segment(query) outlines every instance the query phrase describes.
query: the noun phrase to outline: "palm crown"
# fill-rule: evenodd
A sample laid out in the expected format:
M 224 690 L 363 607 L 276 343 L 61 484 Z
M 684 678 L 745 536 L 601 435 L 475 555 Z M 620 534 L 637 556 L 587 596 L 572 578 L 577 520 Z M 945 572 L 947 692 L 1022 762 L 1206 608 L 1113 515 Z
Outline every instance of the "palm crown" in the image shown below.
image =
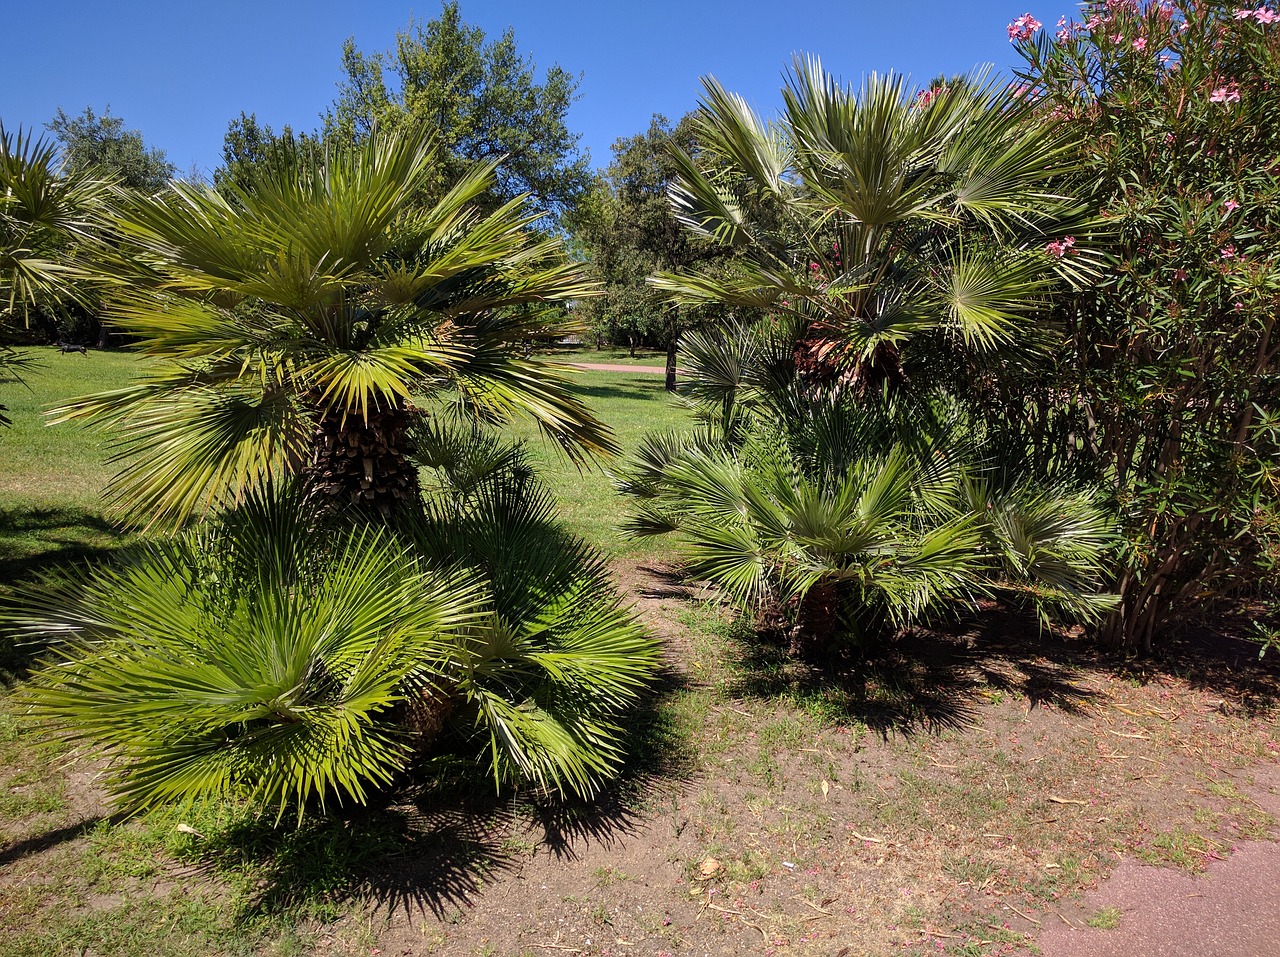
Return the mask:
M 1051 178 L 1062 171 L 1071 147 L 1064 132 L 1028 121 L 1030 106 L 1015 92 L 977 76 L 935 85 L 912 98 L 901 76 L 870 75 L 859 92 L 842 86 L 813 59 L 798 61 L 783 91 L 785 106 L 780 122 L 766 125 L 742 99 L 708 78 L 700 116 L 704 161 L 677 156 L 681 174 L 671 199 L 686 226 L 740 250 L 739 269 L 727 276 L 694 270 L 662 275 L 654 281 L 679 301 L 756 307 L 789 314 L 801 325 L 802 364 L 835 367 L 853 379 L 898 381 L 927 365 L 906 354 L 911 342 L 929 343 L 916 359 L 940 349 L 978 355 L 1025 340 L 1032 332 L 1030 316 L 1055 274 L 1080 272 L 1087 258 L 1055 259 L 1044 251 L 1048 240 L 1080 220 L 1077 206 L 1051 189 Z
M 374 135 L 355 149 L 313 157 L 297 156 L 247 191 L 223 195 L 204 185 L 178 184 L 160 197 L 122 200 L 112 313 L 118 328 L 138 339 L 142 353 L 157 359 L 135 385 L 81 400 L 57 412 L 63 418 L 106 418 L 121 433 L 123 470 L 112 486 L 117 497 L 154 520 L 173 522 L 235 500 L 280 474 L 306 473 L 316 493 L 386 510 L 416 494 L 416 471 L 407 463 L 405 437 L 414 398 L 452 388 L 458 409 L 491 421 L 524 411 L 574 457 L 614 449 L 609 433 L 542 363 L 518 356 L 521 341 L 561 333 L 564 323 L 549 316 L 545 306 L 592 292 L 576 266 L 563 260 L 556 240 L 531 233 L 536 217 L 519 198 L 484 216 L 473 205 L 492 183 L 496 164 L 479 164 L 435 203 L 423 203 L 424 187 L 439 163 L 434 145 L 413 135 Z

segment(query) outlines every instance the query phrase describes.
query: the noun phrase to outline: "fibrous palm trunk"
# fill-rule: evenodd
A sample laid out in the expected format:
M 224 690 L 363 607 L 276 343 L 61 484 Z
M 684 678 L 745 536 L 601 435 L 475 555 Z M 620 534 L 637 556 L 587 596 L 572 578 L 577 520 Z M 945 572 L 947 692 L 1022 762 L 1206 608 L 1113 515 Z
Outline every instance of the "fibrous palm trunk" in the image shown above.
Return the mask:
M 372 411 L 365 417 L 329 411 L 318 421 L 313 439 L 313 456 L 305 476 L 308 493 L 317 500 L 336 507 L 351 506 L 376 512 L 386 517 L 420 496 L 417 469 L 407 457 L 407 431 L 411 412 L 402 406 Z

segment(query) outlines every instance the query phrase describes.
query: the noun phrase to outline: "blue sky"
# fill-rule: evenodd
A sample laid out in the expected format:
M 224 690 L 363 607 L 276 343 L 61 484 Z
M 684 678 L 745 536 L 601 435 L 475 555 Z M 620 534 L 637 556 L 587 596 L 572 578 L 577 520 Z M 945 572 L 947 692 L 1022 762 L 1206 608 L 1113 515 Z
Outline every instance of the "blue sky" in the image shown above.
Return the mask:
M 195 165 L 208 174 L 219 163 L 226 124 L 243 110 L 272 125 L 311 129 L 336 93 L 342 41 L 351 35 L 365 52 L 387 48 L 412 16 L 427 20 L 439 14 L 438 2 L 411 4 L 386 0 L 281 0 L 189 2 L 48 0 L 15 4 L 5 14 L 5 55 L 0 58 L 0 119 L 7 128 L 42 125 L 60 105 L 73 115 L 89 105 L 100 111 L 108 106 L 184 171 Z M 852 81 L 867 71 L 897 69 L 922 82 L 938 73 L 964 71 L 986 61 L 1006 70 L 1016 62 L 1004 28 L 1013 17 L 1030 10 L 1050 28 L 1060 15 L 1075 13 L 1075 4 L 996 0 L 961 2 L 862 0 L 830 2 L 659 0 L 621 4 L 607 0 L 461 0 L 462 18 L 494 35 L 512 26 L 520 49 L 542 68 L 555 63 L 583 77 L 570 122 L 597 165 L 607 164 L 614 139 L 643 130 L 654 111 L 676 118 L 696 105 L 700 75 L 712 74 L 768 114 L 777 108 L 781 73 L 795 52 L 819 54 L 829 70 Z

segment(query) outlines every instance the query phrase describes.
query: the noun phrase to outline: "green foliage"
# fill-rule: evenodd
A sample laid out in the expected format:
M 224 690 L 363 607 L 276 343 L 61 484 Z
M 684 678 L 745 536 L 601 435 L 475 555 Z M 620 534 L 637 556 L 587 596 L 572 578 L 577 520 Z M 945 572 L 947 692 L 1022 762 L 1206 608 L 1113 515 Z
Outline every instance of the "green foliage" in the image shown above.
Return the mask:
M 307 133 L 296 134 L 287 124 L 278 135 L 269 125 L 260 124 L 255 114 L 241 113 L 239 118 L 231 121 L 224 136 L 222 165 L 214 171 L 214 184 L 231 199 L 238 193 L 252 192 L 260 179 L 277 177 L 292 165 L 297 154 L 301 153 L 312 159 L 323 155 L 325 145 L 321 138 Z
M 1042 252 L 1046 241 L 1075 222 L 1081 213 L 1073 202 L 1055 193 L 1052 178 L 1070 159 L 1071 138 L 1062 130 L 1027 127 L 1030 106 L 1000 84 L 974 75 L 912 95 L 901 77 L 871 75 L 859 90 L 843 87 L 813 59 L 797 62 L 783 91 L 785 108 L 778 123 L 766 124 L 742 100 L 709 78 L 698 121 L 703 163 L 677 154 L 679 176 L 671 195 L 679 218 L 694 232 L 737 250 L 736 268 L 726 275 L 707 268 L 681 269 L 662 275 L 656 284 L 682 304 L 708 303 L 771 310 L 795 321 L 802 371 L 818 385 L 841 380 L 872 392 L 909 382 L 915 392 L 959 386 L 996 361 L 1022 361 L 1045 343 L 1034 317 L 1057 274 L 1083 272 L 1080 258 L 1058 261 Z
M 621 488 L 640 499 L 633 533 L 680 532 L 692 567 L 754 611 L 761 628 L 788 627 L 792 652 L 823 658 L 849 640 L 866 646 L 913 622 L 934 618 L 996 592 L 1033 606 L 1039 614 L 1094 622 L 1112 603 L 1100 592 L 1111 541 L 1111 522 L 1092 493 L 1032 472 L 1015 438 L 987 457 L 978 453 L 989 436 L 973 409 L 973 382 L 1036 363 L 1052 343 L 1036 319 L 1054 283 L 1088 277 L 1088 260 L 1046 254 L 1046 241 L 1085 220 L 1081 207 L 1054 189 L 1054 178 L 1070 168 L 1070 133 L 1028 125 L 1032 108 L 1012 91 L 981 77 L 957 78 L 911 95 L 900 77 L 871 76 L 858 91 L 840 86 L 815 60 L 799 61 L 788 78 L 781 121 L 767 125 L 740 99 L 709 79 L 698 122 L 699 159 L 676 151 L 671 201 L 678 219 L 698 237 L 735 250 L 732 270 L 687 264 L 659 275 L 654 284 L 678 303 L 767 311 L 765 322 L 685 336 L 686 394 L 705 426 L 703 434 L 654 438 L 643 448 Z
M 358 149 L 319 154 L 299 148 L 280 169 L 228 198 L 208 186 L 178 182 L 168 194 L 125 202 L 115 224 L 121 247 L 110 267 L 117 285 L 109 317 L 157 362 L 132 386 L 80 400 L 59 410 L 60 418 L 88 418 L 109 423 L 119 436 L 121 471 L 108 491 L 133 514 L 168 525 L 238 500 L 256 486 L 310 469 L 318 495 L 386 507 L 413 498 L 416 479 L 406 465 L 404 439 L 412 396 L 449 391 L 454 414 L 492 422 L 525 412 L 573 457 L 613 450 L 610 434 L 540 361 L 519 355 L 523 339 L 564 334 L 564 320 L 546 306 L 591 291 L 577 267 L 563 260 L 557 241 L 528 232 L 539 215 L 518 199 L 485 214 L 475 204 L 494 185 L 495 165 L 476 165 L 432 205 L 420 203 L 422 187 L 440 173 L 439 147 L 408 133 L 370 136 Z
M 654 436 L 641 448 L 620 488 L 640 501 L 629 529 L 634 534 L 681 533 L 692 572 L 722 587 L 767 626 L 779 617 L 791 624 L 792 651 L 826 656 L 843 640 L 870 645 L 892 631 L 1000 591 L 1015 602 L 1027 600 L 1045 620 L 1058 615 L 1091 622 L 1112 604 L 1100 591 L 1111 541 L 1111 520 L 1091 493 L 1063 487 L 1040 488 L 976 454 L 982 439 L 952 405 L 898 401 L 885 407 L 808 401 L 794 380 L 770 381 L 768 357 L 791 339 L 783 333 L 735 328 L 714 336 L 703 335 L 689 351 L 687 393 L 702 405 L 707 431 L 691 436 Z
M 109 786 L 130 808 L 229 796 L 299 814 L 334 803 L 365 803 L 423 755 L 437 754 L 452 740 L 500 784 L 529 783 L 542 790 L 592 795 L 624 761 L 619 717 L 652 680 L 658 650 L 616 598 L 600 558 L 552 525 L 550 498 L 530 483 L 529 470 L 515 450 L 508 451 L 483 484 L 439 494 L 397 529 L 311 523 L 299 492 L 262 494 L 212 524 L 137 551 L 128 561 L 26 591 L 18 619 L 26 637 L 54 643 L 54 655 L 23 692 L 36 714 L 48 718 L 65 736 L 101 747 L 111 763 Z
M 27 325 L 33 313 L 41 308 L 56 309 L 62 302 L 84 300 L 88 295 L 85 284 L 89 276 L 82 251 L 97 236 L 105 210 L 109 181 L 97 169 L 60 170 L 55 145 L 26 132 L 9 133 L 0 126 L 0 327 L 11 324 Z
M 658 271 L 685 268 L 705 260 L 721 260 L 727 252 L 681 228 L 667 198 L 668 190 L 679 174 L 673 150 L 689 155 L 698 153 L 693 115 L 687 115 L 672 127 L 665 117 L 654 115 L 646 132 L 614 142 L 612 162 L 584 197 L 569 220 L 571 228 L 594 273 L 604 287 L 604 294 L 580 306 L 597 339 L 635 347 L 646 340 L 666 349 L 686 329 L 698 323 L 707 309 L 678 308 L 648 282 L 651 275 Z
M 385 786 L 410 757 L 409 741 L 390 720 L 393 707 L 410 695 L 429 695 L 448 655 L 450 635 L 474 615 L 475 591 L 432 572 L 384 533 L 365 531 L 333 535 L 300 523 L 297 501 L 254 500 L 224 524 L 144 547 L 133 559 L 34 593 L 25 632 L 32 638 L 63 641 L 56 661 L 37 672 L 25 691 L 37 715 L 53 719 L 71 740 L 87 740 L 104 751 L 113 768 L 107 784 L 131 809 L 208 797 L 243 797 L 284 810 L 328 801 L 365 803 L 370 788 Z
M 1275 159 L 1280 149 L 1280 111 L 1274 91 L 1280 80 L 1280 26 L 1229 3 L 1088 4 L 1084 22 L 1021 40 L 1029 99 L 1039 115 L 1038 129 L 1077 130 L 1082 170 L 1067 186 L 1081 192 L 1101 211 L 1105 228 L 1079 236 L 1079 245 L 1102 249 L 1109 267 L 1098 283 L 1056 302 L 1054 312 L 1071 334 L 1052 375 L 1012 377 L 987 406 L 1032 435 L 1054 468 L 1097 471 L 1113 489 L 1124 519 L 1126 539 L 1119 606 L 1103 633 L 1114 644 L 1149 650 L 1163 625 L 1184 615 L 1191 604 L 1241 589 L 1274 591 L 1277 546 L 1276 452 L 1277 366 L 1274 326 L 1280 289 L 1277 255 L 1280 200 Z
M 147 149 L 140 131 L 125 129 L 123 118 L 111 115 L 109 108 L 100 115 L 87 106 L 82 113 L 72 118 L 61 107 L 46 127 L 60 141 L 64 166 L 67 171 L 91 171 L 96 169 L 113 174 L 124 187 L 151 193 L 162 190 L 177 171 L 174 165 L 168 161 L 163 150 L 153 147 Z
M 343 73 L 339 96 L 325 119 L 325 137 L 345 144 L 363 141 L 376 127 L 387 131 L 412 125 L 437 137 L 443 156 L 438 178 L 430 185 L 435 191 L 446 187 L 474 164 L 504 160 L 492 188 L 493 203 L 500 204 L 528 192 L 536 208 L 557 214 L 573 204 L 588 180 L 588 159 L 577 152 L 577 136 L 567 128 L 567 112 L 577 94 L 578 79 L 558 66 L 552 66 L 538 83 L 533 62 L 518 51 L 512 30 L 488 42 L 483 31 L 462 21 L 457 2 L 445 2 L 437 20 L 414 22 L 397 34 L 394 50 L 363 54 L 349 38 L 343 48 Z
M 623 731 L 615 719 L 651 680 L 657 666 L 657 648 L 617 599 L 606 563 L 592 548 L 561 530 L 554 522 L 555 501 L 536 479 L 521 449 L 484 435 L 429 426 L 417 434 L 418 454 L 443 479 L 420 518 L 405 527 L 417 550 L 436 566 L 458 569 L 486 583 L 490 602 L 487 614 L 467 631 L 453 676 L 461 698 L 454 718 L 473 751 L 488 758 L 499 781 L 531 780 L 541 787 L 589 793 L 621 763 Z

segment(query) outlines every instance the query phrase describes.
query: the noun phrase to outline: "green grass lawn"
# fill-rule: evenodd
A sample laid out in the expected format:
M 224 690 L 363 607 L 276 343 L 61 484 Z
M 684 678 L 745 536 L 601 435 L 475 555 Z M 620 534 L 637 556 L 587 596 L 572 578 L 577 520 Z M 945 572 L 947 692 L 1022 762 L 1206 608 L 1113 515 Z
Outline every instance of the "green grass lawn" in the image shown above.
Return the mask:
M 9 406 L 13 427 L 0 432 L 0 568 L 0 589 L 43 568 L 105 554 L 127 541 L 105 509 L 103 490 L 113 473 L 107 438 L 100 429 L 75 425 L 48 426 L 45 410 L 78 396 L 125 386 L 140 368 L 140 358 L 127 352 L 92 352 L 88 357 L 59 355 L 52 350 L 30 350 L 42 360 L 26 377 L 26 386 L 4 385 L 0 401 Z M 565 525 L 612 556 L 650 554 L 661 543 L 623 541 L 615 530 L 623 506 L 613 491 L 609 470 L 620 464 L 615 460 L 579 469 L 553 444 L 543 439 L 532 422 L 515 423 L 511 431 L 527 441 L 530 454 L 560 501 Z M 678 428 L 689 421 L 686 411 L 664 390 L 661 377 L 642 373 L 630 374 L 569 370 L 572 387 L 616 433 L 625 450 L 631 450 L 647 430 Z
M 78 396 L 126 385 L 139 367 L 140 360 L 130 353 L 96 351 L 88 356 L 58 354 L 54 350 L 32 349 L 28 353 L 40 357 L 39 363 L 25 374 L 26 385 L 0 385 L 0 401 L 9 407 L 13 427 L 0 431 L 0 544 L 0 592 L 15 581 L 49 566 L 105 554 L 128 540 L 104 513 L 103 490 L 113 471 L 108 462 L 110 451 L 103 433 L 75 425 L 48 426 L 44 411 Z
M 532 423 L 519 423 L 513 431 L 526 440 L 532 458 L 560 502 L 562 519 L 570 530 L 596 545 L 610 556 L 648 554 L 667 545 L 659 540 L 625 541 L 615 529 L 627 505 L 614 491 L 611 473 L 622 464 L 622 460 L 605 461 L 580 470 L 553 444 L 542 438 Z M 689 414 L 674 396 L 664 391 L 662 376 L 644 373 L 634 374 L 573 370 L 568 373 L 574 391 L 615 431 L 626 456 L 647 432 L 677 429 L 691 424 Z

